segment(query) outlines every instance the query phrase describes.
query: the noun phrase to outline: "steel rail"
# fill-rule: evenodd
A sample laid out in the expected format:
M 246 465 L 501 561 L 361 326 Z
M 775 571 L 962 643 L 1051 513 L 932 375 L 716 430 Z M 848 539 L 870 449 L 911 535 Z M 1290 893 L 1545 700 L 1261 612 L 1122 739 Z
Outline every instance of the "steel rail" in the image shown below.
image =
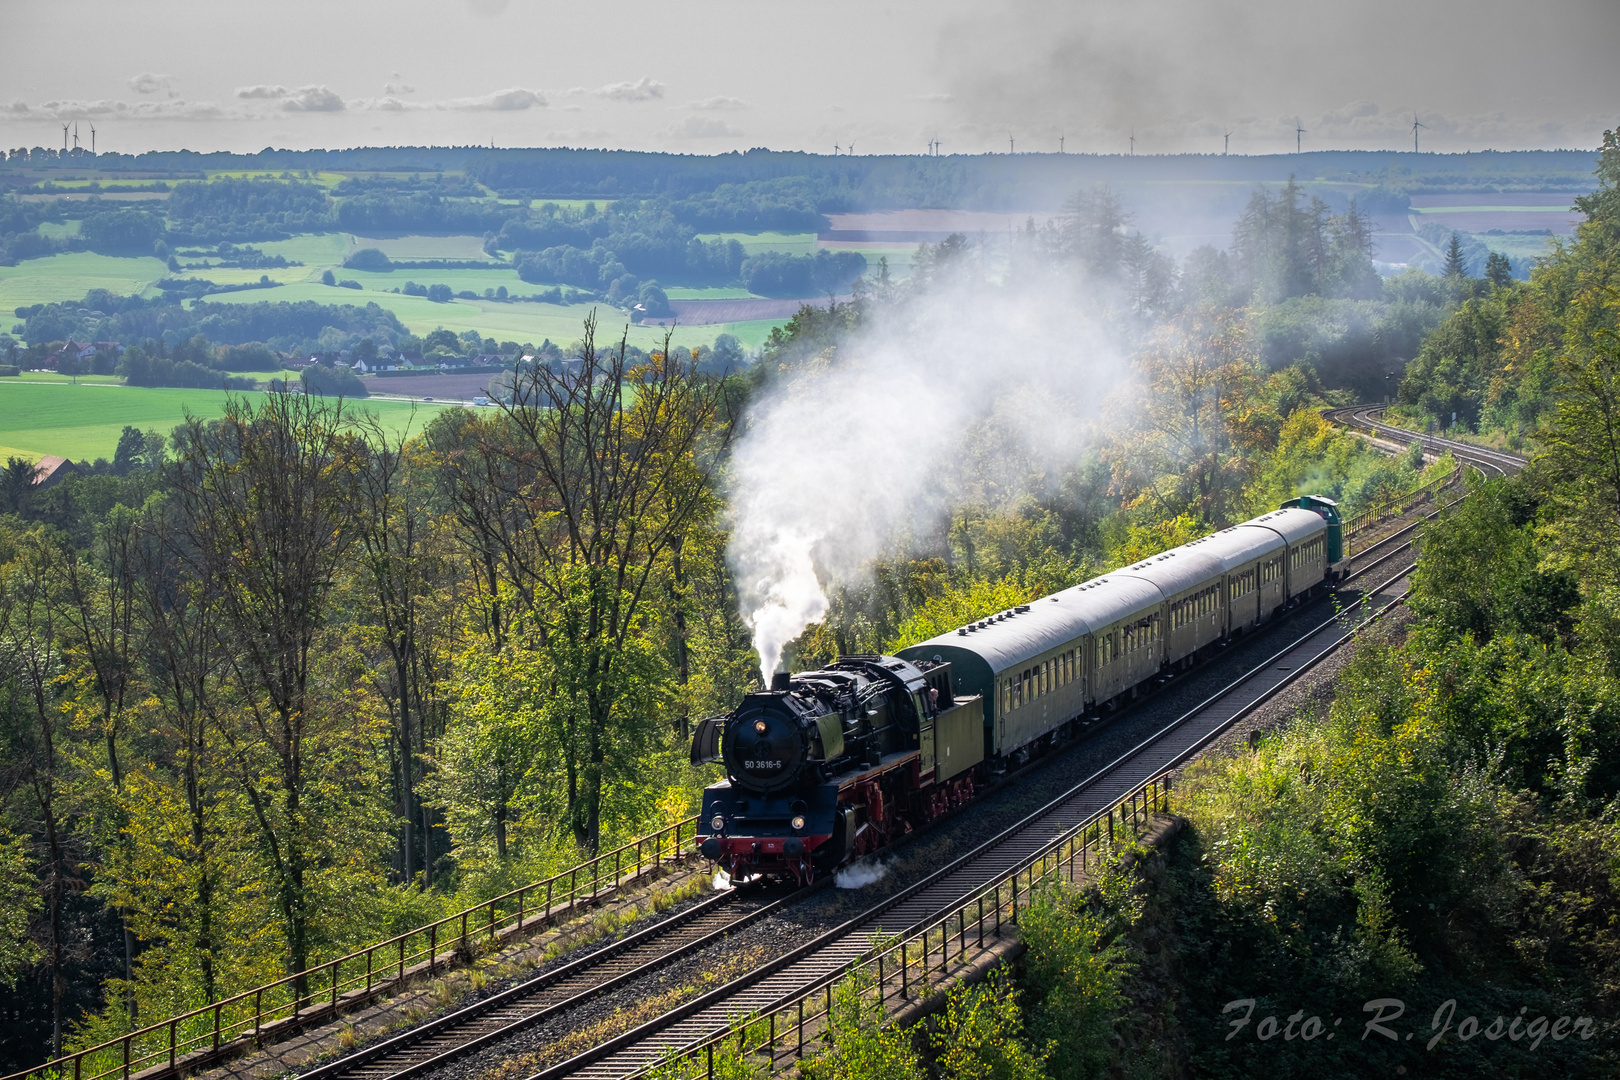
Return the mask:
M 714 943 L 733 932 L 784 907 L 817 888 L 820 884 L 778 896 L 745 888 L 719 893 L 675 916 L 664 919 L 596 951 L 457 1010 L 300 1074 L 301 1080 L 330 1080 L 342 1076 L 398 1080 L 432 1071 L 504 1039 Z M 736 902 L 762 897 L 766 901 L 733 917 L 727 912 Z M 667 937 L 684 928 L 673 948 L 662 948 Z

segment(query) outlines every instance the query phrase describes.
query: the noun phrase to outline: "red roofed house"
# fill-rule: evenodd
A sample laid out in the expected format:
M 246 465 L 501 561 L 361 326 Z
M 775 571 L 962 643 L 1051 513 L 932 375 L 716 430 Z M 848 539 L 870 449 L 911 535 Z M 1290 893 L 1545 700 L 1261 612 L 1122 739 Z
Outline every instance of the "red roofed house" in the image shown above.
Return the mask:
M 38 491 L 54 486 L 79 470 L 70 460 L 61 457 L 48 455 L 41 457 L 35 465 L 32 483 L 33 490 Z

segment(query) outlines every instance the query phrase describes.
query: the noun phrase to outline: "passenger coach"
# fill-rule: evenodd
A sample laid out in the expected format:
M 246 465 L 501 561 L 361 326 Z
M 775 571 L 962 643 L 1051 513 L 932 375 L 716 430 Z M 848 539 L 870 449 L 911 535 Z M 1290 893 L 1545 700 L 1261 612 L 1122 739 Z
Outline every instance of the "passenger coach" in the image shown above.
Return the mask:
M 1034 602 L 1006 611 L 899 652 L 901 659 L 949 663 L 956 696 L 983 696 L 986 760 L 1021 759 L 1069 720 L 1113 709 L 1161 672 L 1188 666 L 1207 649 L 1251 629 L 1337 580 L 1346 571 L 1340 518 L 1333 500 L 1314 496 Z

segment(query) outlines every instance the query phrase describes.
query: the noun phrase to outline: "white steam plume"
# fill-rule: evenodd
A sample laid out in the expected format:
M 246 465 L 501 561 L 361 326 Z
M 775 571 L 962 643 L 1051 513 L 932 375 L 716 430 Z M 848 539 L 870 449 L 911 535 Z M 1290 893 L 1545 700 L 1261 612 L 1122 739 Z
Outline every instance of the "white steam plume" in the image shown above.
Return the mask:
M 959 503 L 1002 504 L 1035 486 L 1056 482 L 1060 468 L 1077 460 L 1104 399 L 1125 374 L 1121 350 L 1082 309 L 1088 295 L 1073 280 L 1045 276 L 1008 290 L 966 280 L 935 286 L 882 329 L 863 333 L 832 358 L 809 363 L 767 388 L 753 406 L 732 460 L 730 500 L 732 535 L 728 554 L 738 581 L 741 613 L 751 630 L 767 683 L 787 644 L 828 611 L 827 585 L 858 580 L 876 557 L 940 526 L 949 507 Z
M 835 888 L 846 890 L 859 889 L 883 879 L 887 875 L 888 867 L 880 861 L 872 860 L 861 860 L 839 869 L 835 875 Z

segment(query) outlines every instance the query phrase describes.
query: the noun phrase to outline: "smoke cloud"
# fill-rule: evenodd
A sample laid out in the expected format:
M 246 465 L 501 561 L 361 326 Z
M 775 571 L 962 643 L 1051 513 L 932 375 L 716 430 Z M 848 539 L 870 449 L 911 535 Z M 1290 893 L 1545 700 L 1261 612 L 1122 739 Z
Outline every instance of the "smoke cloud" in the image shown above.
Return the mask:
M 1074 280 L 1048 278 L 1006 290 L 984 284 L 983 267 L 969 265 L 957 283 L 938 285 L 876 330 L 862 334 L 835 356 L 824 357 L 783 376 L 756 401 L 734 453 L 730 476 L 731 541 L 728 554 L 738 582 L 741 614 L 752 630 L 764 680 L 779 666 L 784 646 L 828 612 L 827 588 L 864 579 L 874 558 L 897 552 L 944 527 L 949 508 L 965 501 L 994 507 L 1055 482 L 1090 442 L 1103 400 L 1126 377 L 1124 354 L 1098 320 L 1087 313 L 1087 295 Z

